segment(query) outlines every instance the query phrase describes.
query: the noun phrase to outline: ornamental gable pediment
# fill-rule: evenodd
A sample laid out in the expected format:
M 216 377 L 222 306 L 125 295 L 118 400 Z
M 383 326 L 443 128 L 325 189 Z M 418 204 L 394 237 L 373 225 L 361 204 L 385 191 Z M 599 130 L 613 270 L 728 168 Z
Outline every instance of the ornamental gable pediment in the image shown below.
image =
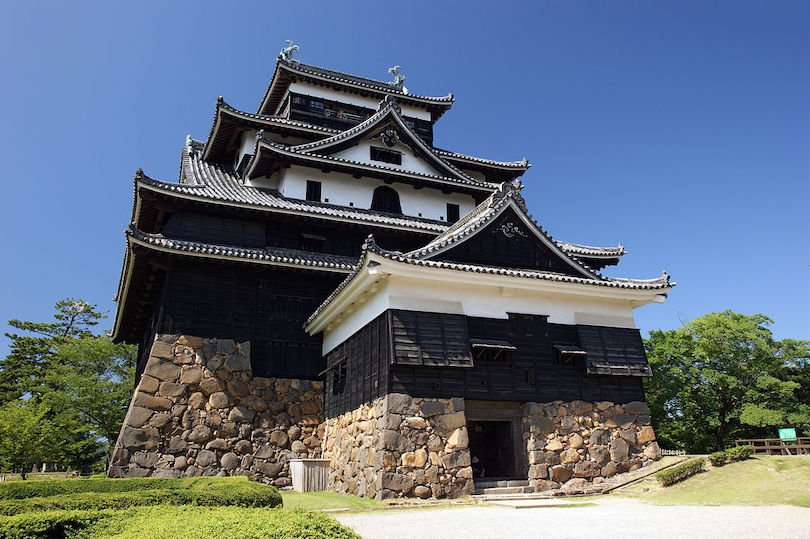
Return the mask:
M 473 234 L 449 248 L 428 257 L 432 260 L 519 269 L 525 269 L 551 272 L 583 277 L 581 266 L 553 247 L 536 232 L 535 227 L 526 222 L 523 216 L 510 205 L 503 212 Z

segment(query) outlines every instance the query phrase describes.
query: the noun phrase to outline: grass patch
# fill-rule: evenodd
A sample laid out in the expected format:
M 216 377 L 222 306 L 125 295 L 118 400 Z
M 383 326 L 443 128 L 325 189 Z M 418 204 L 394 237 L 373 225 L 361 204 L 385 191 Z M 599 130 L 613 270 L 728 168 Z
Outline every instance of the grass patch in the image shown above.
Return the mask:
M 385 507 L 379 501 L 372 499 L 330 492 L 310 492 L 306 493 L 292 492 L 283 492 L 282 496 L 285 508 L 290 509 L 297 509 L 309 511 L 315 511 L 335 509 L 348 509 L 354 511 L 360 511 Z
M 719 468 L 715 467 L 684 482 L 666 488 L 652 487 L 649 491 L 635 494 L 639 499 L 659 504 L 674 505 L 690 504 L 701 505 L 718 505 L 725 504 L 748 505 L 766 505 L 785 504 L 803 507 L 810 507 L 810 456 L 778 457 L 759 456 L 748 460 L 731 463 Z

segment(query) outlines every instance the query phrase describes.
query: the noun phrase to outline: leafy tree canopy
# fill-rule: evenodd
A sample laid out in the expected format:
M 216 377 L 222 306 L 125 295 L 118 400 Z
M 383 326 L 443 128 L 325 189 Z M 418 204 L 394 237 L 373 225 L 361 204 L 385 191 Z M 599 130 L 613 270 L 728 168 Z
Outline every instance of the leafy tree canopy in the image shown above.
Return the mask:
M 695 452 L 704 452 L 722 449 L 738 438 L 773 437 L 777 426 L 792 425 L 805 429 L 810 428 L 810 408 L 803 384 L 809 377 L 810 342 L 794 340 L 775 341 L 770 330 L 771 319 L 761 314 L 747 315 L 726 311 L 704 315 L 676 330 L 651 332 L 645 344 L 654 376 L 646 385 L 646 392 L 659 439 L 666 445 Z

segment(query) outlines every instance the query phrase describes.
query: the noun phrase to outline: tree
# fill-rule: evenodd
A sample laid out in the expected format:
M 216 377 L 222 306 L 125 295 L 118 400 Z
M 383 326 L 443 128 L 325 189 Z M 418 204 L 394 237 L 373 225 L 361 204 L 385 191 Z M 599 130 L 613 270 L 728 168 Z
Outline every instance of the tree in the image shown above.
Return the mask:
M 94 335 L 92 330 L 104 317 L 95 306 L 81 300 L 67 299 L 57 302 L 53 321 L 44 323 L 16 320 L 8 323 L 21 332 L 5 334 L 11 339 L 11 351 L 5 359 L 0 359 L 0 405 L 7 404 L 12 411 L 19 412 L 14 406 L 35 402 L 44 425 L 54 426 L 47 462 L 61 463 L 84 469 L 101 458 L 103 442 L 114 440 L 122 423 L 131 395 L 137 347 L 112 342 L 107 335 Z
M 791 424 L 802 427 L 810 427 L 810 409 L 798 399 L 800 383 L 790 378 L 792 372 L 805 373 L 796 365 L 805 365 L 810 353 L 810 342 L 793 340 L 775 341 L 768 326 L 773 322 L 767 317 L 760 314 L 748 316 L 728 311 L 704 315 L 672 331 L 652 331 L 645 343 L 654 377 L 646 384 L 647 396 L 660 441 L 665 444 L 697 452 L 723 449 L 732 439 L 742 437 L 765 437 L 777 426 Z
M 58 344 L 54 354 L 57 359 L 46 378 L 46 385 L 51 389 L 43 398 L 55 408 L 72 410 L 101 437 L 109 441 L 116 439 L 132 395 L 134 370 L 137 350 L 134 346 L 114 343 L 106 336 L 85 336 Z
M 35 322 L 13 319 L 8 321 L 8 325 L 24 333 L 4 333 L 11 340 L 10 352 L 6 358 L 0 360 L 0 404 L 7 403 L 27 395 L 36 395 L 46 391 L 45 378 L 53 367 L 54 353 L 57 345 L 76 339 L 93 335 L 91 330 L 104 316 L 95 306 L 84 301 L 69 298 L 57 302 L 55 306 L 56 311 L 53 322 Z
M 0 467 L 6 470 L 19 472 L 24 480 L 35 464 L 42 462 L 54 462 L 57 451 L 56 441 L 60 436 L 58 427 L 48 417 L 50 410 L 46 407 L 32 400 L 19 400 L 0 407 Z

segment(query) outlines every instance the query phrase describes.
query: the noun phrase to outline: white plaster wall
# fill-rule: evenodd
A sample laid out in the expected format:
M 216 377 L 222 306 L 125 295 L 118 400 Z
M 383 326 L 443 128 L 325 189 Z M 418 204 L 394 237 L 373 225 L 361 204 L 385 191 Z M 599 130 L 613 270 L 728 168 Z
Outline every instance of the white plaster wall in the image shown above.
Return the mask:
M 422 158 L 416 155 L 411 148 L 403 144 L 399 143 L 393 147 L 389 147 L 379 140 L 374 141 L 370 140 L 365 140 L 354 146 L 333 154 L 337 157 L 376 165 L 380 165 L 397 169 L 425 173 L 435 175 L 446 175 L 445 171 L 439 171 Z M 400 165 L 371 160 L 370 155 L 370 149 L 372 146 L 397 151 L 402 153 L 402 164 Z
M 389 278 L 390 306 L 394 308 L 413 310 L 417 309 L 479 317 L 507 319 L 509 313 L 547 315 L 551 323 L 574 325 L 578 323 L 598 323 L 605 326 L 635 328 L 632 304 L 626 300 L 611 300 L 606 298 L 575 296 L 492 286 L 473 286 L 456 283 L 434 282 L 397 276 Z
M 365 301 L 361 303 L 355 302 L 354 307 L 355 311 L 345 320 L 337 324 L 333 330 L 324 332 L 322 350 L 324 355 L 343 342 L 369 322 L 389 308 L 388 279 L 377 282 L 378 292 L 367 292 L 364 297 Z
M 381 100 L 375 98 L 362 96 L 356 94 L 345 92 L 340 92 L 334 89 L 315 86 L 305 82 L 294 82 L 289 87 L 289 92 L 307 95 L 313 97 L 349 104 L 362 107 L 376 111 Z M 426 110 L 419 108 L 400 102 L 402 115 L 424 120 L 431 121 L 431 114 Z
M 252 154 L 254 150 L 256 142 L 257 130 L 251 130 L 246 130 L 242 135 L 240 146 L 236 154 L 236 158 L 233 165 L 235 168 L 241 161 L 242 157 L 246 154 Z
M 282 195 L 291 198 L 306 199 L 306 180 L 322 181 L 322 201 L 349 207 L 351 202 L 355 208 L 370 209 L 374 189 L 385 184 L 382 180 L 362 177 L 358 179 L 351 175 L 337 172 L 324 173 L 315 169 L 293 165 L 283 173 L 278 184 L 278 188 Z M 402 183 L 395 183 L 388 186 L 398 191 L 403 214 L 416 217 L 421 217 L 438 220 L 446 220 L 446 203 L 458 204 L 462 216 L 474 209 L 475 202 L 472 196 L 458 193 L 443 194 L 441 190 L 429 188 L 416 189 L 410 185 Z

